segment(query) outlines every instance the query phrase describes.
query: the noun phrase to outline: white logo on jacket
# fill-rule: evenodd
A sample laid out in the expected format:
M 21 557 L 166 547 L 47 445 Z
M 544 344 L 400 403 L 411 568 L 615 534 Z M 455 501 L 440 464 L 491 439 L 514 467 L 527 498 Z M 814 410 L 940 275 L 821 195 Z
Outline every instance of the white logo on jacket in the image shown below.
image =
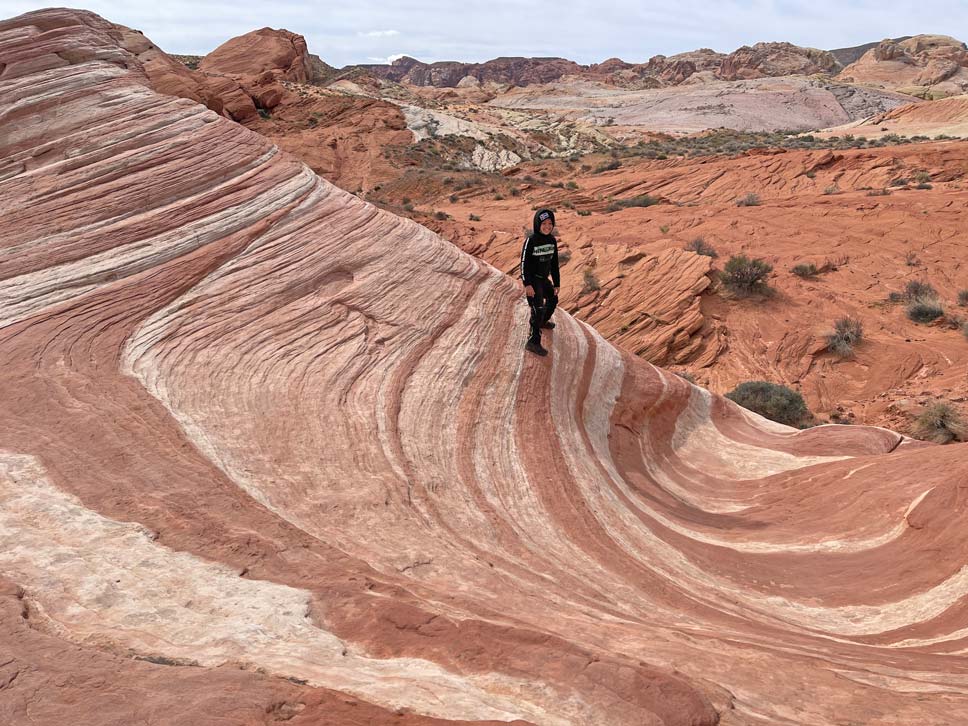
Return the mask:
M 555 244 L 545 244 L 543 245 L 538 245 L 533 247 L 533 256 L 544 257 L 549 256 L 554 254 Z

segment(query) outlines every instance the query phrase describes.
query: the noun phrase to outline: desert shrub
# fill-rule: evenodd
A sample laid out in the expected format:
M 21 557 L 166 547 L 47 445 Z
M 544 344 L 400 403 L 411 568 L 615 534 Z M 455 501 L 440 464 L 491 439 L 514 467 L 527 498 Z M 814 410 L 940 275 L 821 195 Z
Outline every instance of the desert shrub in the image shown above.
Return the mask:
M 412 200 L 408 197 L 403 197 L 401 201 L 403 205 L 411 204 Z
M 601 164 L 594 169 L 594 173 L 602 173 L 606 171 L 615 170 L 621 167 L 621 162 L 617 159 L 613 159 L 612 161 L 606 162 Z
M 918 266 L 921 263 L 917 255 L 914 251 L 908 251 L 905 256 L 905 262 L 907 266 L 914 267 Z
M 873 197 L 878 196 L 885 196 L 890 195 L 890 191 L 886 188 L 880 189 L 874 189 L 867 192 L 867 196 Z
M 546 170 L 542 170 L 539 172 L 539 176 L 542 178 L 546 178 L 548 175 L 548 171 Z
M 815 178 L 816 174 L 814 170 L 810 170 L 810 171 L 805 172 L 804 176 L 808 178 L 813 179 Z
M 830 185 L 824 189 L 824 195 L 834 195 L 840 193 L 840 188 L 836 185 Z
M 596 291 L 600 289 L 600 285 L 595 274 L 593 269 L 591 267 L 587 267 L 583 272 L 583 292 Z
M 757 206 L 761 204 L 760 197 L 756 194 L 751 192 L 736 201 L 736 206 L 740 207 Z
M 569 262 L 571 258 L 571 252 L 567 249 L 559 249 L 558 258 L 561 265 L 565 264 Z
M 448 197 L 450 203 L 456 203 L 458 200 L 458 196 L 455 194 L 453 194 Z
M 577 213 L 580 216 L 589 216 L 593 213 L 592 212 L 588 210 L 578 210 Z
M 963 307 L 968 306 L 968 289 L 963 289 L 958 292 L 957 298 L 959 306 Z
M 937 298 L 938 294 L 931 284 L 920 280 L 910 280 L 905 287 L 905 297 L 909 300 L 914 300 L 922 298 Z
M 810 278 L 815 276 L 818 274 L 818 270 L 815 264 L 811 263 L 801 263 L 794 266 L 791 271 L 794 274 L 802 278 Z
M 894 291 L 888 294 L 888 301 L 894 303 L 904 302 L 906 298 L 904 293 Z
M 683 248 L 687 251 L 692 251 L 697 254 L 714 258 L 718 257 L 718 254 L 712 246 L 705 242 L 704 238 L 700 236 L 696 238 L 691 242 L 686 244 Z
M 568 189 L 572 190 L 576 190 L 579 188 L 577 183 L 574 181 L 570 181 L 565 185 Z
M 268 110 L 260 108 L 258 111 L 259 116 L 263 119 L 270 119 L 272 118 L 271 114 Z
M 835 321 L 834 326 L 834 332 L 827 336 L 828 348 L 837 355 L 845 358 L 851 356 L 856 345 L 863 340 L 863 331 L 861 321 L 845 316 Z
M 481 217 L 472 213 L 469 216 L 469 220 L 472 221 L 481 221 Z
M 499 193 L 494 195 L 493 199 L 496 201 L 501 201 L 505 199 L 504 195 Z
M 915 438 L 941 444 L 945 444 L 955 440 L 962 441 L 968 440 L 968 427 L 959 413 L 952 405 L 942 401 L 937 401 L 925 407 L 916 419 L 912 432 Z
M 925 171 L 919 171 L 914 175 L 914 179 L 917 183 L 922 184 L 927 183 L 931 181 L 931 177 L 929 173 Z
M 408 212 L 412 212 L 414 211 L 414 207 L 412 203 L 407 202 L 402 205 L 404 210 Z
M 743 407 L 776 422 L 791 426 L 799 426 L 810 418 L 810 413 L 800 393 L 782 385 L 761 381 L 743 382 L 725 396 Z
M 940 317 L 944 314 L 943 308 L 940 302 L 935 298 L 917 298 L 909 303 L 907 310 L 907 314 L 908 318 L 917 323 L 928 323 Z
M 915 189 L 922 190 L 929 190 L 933 189 L 933 186 L 929 183 L 920 183 L 915 186 Z
M 890 181 L 888 184 L 889 187 L 900 187 L 905 186 L 909 183 L 909 179 L 903 177 L 899 177 Z
M 627 199 L 623 199 L 615 200 L 609 203 L 607 210 L 611 212 L 633 207 L 648 207 L 659 203 L 658 199 L 647 194 L 637 196 Z
M 730 258 L 725 265 L 720 277 L 724 286 L 736 295 L 745 296 L 755 293 L 764 293 L 769 290 L 766 280 L 773 267 L 763 260 L 757 258 L 751 259 L 743 255 L 737 255 Z
M 441 221 L 449 219 L 450 215 L 445 212 L 441 211 L 436 211 L 434 215 L 434 219 Z

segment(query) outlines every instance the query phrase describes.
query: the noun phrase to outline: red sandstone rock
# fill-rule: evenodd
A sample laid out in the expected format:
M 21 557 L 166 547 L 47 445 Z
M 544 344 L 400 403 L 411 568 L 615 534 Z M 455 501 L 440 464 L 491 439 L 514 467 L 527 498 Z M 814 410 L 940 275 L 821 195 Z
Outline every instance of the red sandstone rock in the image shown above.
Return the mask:
M 560 58 L 499 58 L 483 63 L 466 63 L 447 61 L 427 64 L 410 57 L 403 57 L 388 65 L 373 65 L 360 67 L 378 77 L 419 86 L 457 87 L 462 80 L 469 76 L 483 83 L 493 82 L 502 84 L 527 85 L 552 82 L 568 74 L 579 72 L 582 67 L 572 61 Z
M 0 74 L 0 79 L 14 77 L 28 70 L 39 71 L 83 62 L 102 61 L 143 77 L 151 88 L 161 93 L 185 98 L 202 103 L 218 113 L 227 115 L 236 120 L 243 120 L 257 113 L 252 101 L 240 88 L 238 84 L 228 79 L 212 79 L 192 71 L 166 54 L 138 31 L 110 23 L 93 13 L 77 10 L 55 9 L 29 13 L 11 21 L 0 22 L 0 28 L 32 37 L 32 49 L 13 48 L 4 56 Z M 29 53 L 29 59 L 22 58 L 21 53 Z
M 865 53 L 859 60 L 843 69 L 840 77 L 848 81 L 887 88 L 926 97 L 934 97 L 964 93 L 968 88 L 968 51 L 964 43 L 948 36 L 934 35 L 919 35 L 900 41 L 886 40 Z
M 199 65 L 199 69 L 206 72 L 238 77 L 256 77 L 268 71 L 281 80 L 304 82 L 313 80 L 313 63 L 309 55 L 305 39 L 300 35 L 284 30 L 263 28 L 229 40 L 204 57 Z
M 654 363 L 687 370 L 720 394 L 747 380 L 771 380 L 800 388 L 813 411 L 824 417 L 844 405 L 868 423 L 910 430 L 913 420 L 888 410 L 892 401 L 929 389 L 944 399 L 963 386 L 968 372 L 968 348 L 958 330 L 922 327 L 906 319 L 903 305 L 886 303 L 889 292 L 902 290 L 909 279 L 927 279 L 940 288 L 947 306 L 957 311 L 957 292 L 968 287 L 967 271 L 954 262 L 961 257 L 961 205 L 966 204 L 964 185 L 968 176 L 968 145 L 965 141 L 845 151 L 752 151 L 744 157 L 625 161 L 620 169 L 602 174 L 571 173 L 554 164 L 550 178 L 575 182 L 576 192 L 540 186 L 522 189 L 521 197 L 496 202 L 483 192 L 450 205 L 444 197 L 418 204 L 451 213 L 455 221 L 429 222 L 464 249 L 513 274 L 520 251 L 522 221 L 536 204 L 556 207 L 564 245 L 571 255 L 562 278 L 562 306 L 597 327 L 608 339 Z M 775 269 L 771 284 L 779 291 L 771 301 L 727 303 L 706 278 L 707 265 L 675 263 L 664 270 L 654 260 L 675 254 L 698 237 L 718 251 L 717 270 L 734 253 L 765 258 Z M 837 318 L 848 314 L 862 320 L 868 340 L 852 359 L 842 361 L 828 354 L 822 344 Z M 634 197 L 641 194 L 660 196 L 673 202 L 609 213 L 601 199 Z M 896 189 L 887 196 L 867 196 L 901 178 L 913 179 L 924 172 L 930 176 L 934 190 Z M 957 115 L 956 98 L 908 109 Z M 823 272 L 814 280 L 801 280 L 789 271 L 800 263 L 813 263 Z M 755 192 L 764 201 L 760 207 L 736 207 L 736 198 Z M 585 293 L 584 270 L 589 268 L 603 289 Z M 677 312 L 657 316 L 653 299 Z M 465 223 L 468 209 L 485 222 Z M 537 174 L 536 168 L 517 169 L 517 176 Z M 905 262 L 913 251 L 917 267 Z
M 830 52 L 809 48 L 804 48 L 788 43 L 756 43 L 751 47 L 745 46 L 735 51 L 723 60 L 716 75 L 725 80 L 731 80 L 794 75 L 808 75 L 816 73 L 833 73 L 840 69 L 840 65 Z

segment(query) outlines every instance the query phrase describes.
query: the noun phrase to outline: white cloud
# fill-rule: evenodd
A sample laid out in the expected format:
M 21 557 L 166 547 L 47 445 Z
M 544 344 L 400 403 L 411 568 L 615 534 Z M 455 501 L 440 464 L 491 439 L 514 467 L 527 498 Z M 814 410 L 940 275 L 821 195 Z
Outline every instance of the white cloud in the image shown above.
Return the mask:
M 400 32 L 396 30 L 376 30 L 378 31 L 363 32 L 357 33 L 361 37 L 376 38 L 387 37 L 391 37 L 400 35 Z
M 370 63 L 383 64 L 387 65 L 391 64 L 396 60 L 405 56 L 405 54 L 396 54 L 387 57 L 383 56 L 367 56 L 366 61 Z

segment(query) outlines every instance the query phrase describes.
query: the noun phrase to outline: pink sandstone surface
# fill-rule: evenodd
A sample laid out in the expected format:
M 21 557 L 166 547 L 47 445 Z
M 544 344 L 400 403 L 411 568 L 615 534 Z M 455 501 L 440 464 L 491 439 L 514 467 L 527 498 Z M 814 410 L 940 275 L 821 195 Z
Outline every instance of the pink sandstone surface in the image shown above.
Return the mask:
M 561 313 L 547 360 L 525 358 L 519 342 L 527 314 L 516 282 L 420 226 L 378 209 L 327 183 L 267 140 L 191 100 L 157 94 L 124 48 L 62 63 L 52 60 L 48 43 L 87 43 L 91 32 L 59 11 L 0 22 L 0 58 L 16 58 L 0 74 L 0 500 L 0 720 L 14 724 L 111 723 L 200 724 L 510 723 L 527 724 L 952 724 L 968 717 L 968 537 L 964 529 L 968 464 L 964 447 L 924 446 L 882 428 L 828 426 L 799 432 L 773 424 L 610 345 L 590 326 Z

